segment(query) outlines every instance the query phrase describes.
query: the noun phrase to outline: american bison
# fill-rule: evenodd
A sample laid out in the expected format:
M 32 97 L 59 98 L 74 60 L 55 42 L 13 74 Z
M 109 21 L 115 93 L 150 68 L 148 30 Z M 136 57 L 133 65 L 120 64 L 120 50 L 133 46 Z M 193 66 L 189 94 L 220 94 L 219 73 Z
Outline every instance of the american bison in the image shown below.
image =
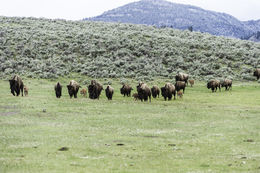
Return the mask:
M 154 85 L 151 89 L 152 94 L 153 98 L 156 98 L 158 96 L 159 99 L 160 91 L 160 90 L 158 86 Z
M 123 84 L 122 88 L 120 88 L 120 92 L 123 96 L 124 94 L 124 98 L 126 94 L 128 98 L 129 97 L 131 96 L 131 90 L 133 90 L 131 86 L 126 84 Z
M 54 90 L 55 88 L 56 97 L 59 98 L 62 96 L 62 86 L 59 82 L 55 85 Z
M 24 95 L 27 96 L 28 96 L 28 92 L 29 88 L 26 86 L 24 86 Z
M 174 85 L 170 83 L 166 83 L 164 87 L 161 88 L 161 94 L 164 98 L 166 102 L 167 97 L 169 101 L 170 100 L 172 99 L 172 95 L 174 95 L 174 99 L 176 99 L 176 90 Z
M 177 81 L 183 81 L 187 84 L 189 76 L 188 74 L 182 73 L 177 73 L 175 77 L 177 83 Z
M 185 91 L 186 83 L 183 81 L 176 81 L 175 86 L 175 88 L 177 92 L 181 90 L 183 90 L 183 94 Z
M 183 92 L 181 90 L 177 92 L 177 95 L 181 100 L 183 96 Z
M 131 96 L 133 96 L 135 101 L 138 100 L 139 100 L 139 96 L 138 93 L 135 93 Z
M 143 83 L 139 83 L 139 85 L 137 85 L 137 89 L 138 95 L 140 100 L 143 101 L 143 100 L 146 101 L 148 100 L 148 96 L 149 98 L 150 103 L 151 101 L 151 90 L 148 86 L 147 84 Z
M 105 90 L 106 96 L 108 99 L 108 100 L 112 100 L 112 99 L 114 92 L 114 88 L 112 88 L 109 84 Z
M 189 79 L 191 80 L 188 80 L 191 86 L 192 88 L 195 82 L 193 79 Z
M 232 80 L 228 79 L 224 79 L 221 83 L 221 87 L 225 87 L 225 90 L 228 90 L 232 89 Z
M 207 84 L 207 88 L 212 90 L 212 92 L 216 92 L 219 87 L 219 91 L 221 91 L 221 87 L 220 82 L 219 80 L 212 79 L 214 80 L 210 80 Z
M 103 88 L 102 84 L 101 84 L 98 82 L 94 80 L 92 80 L 90 85 L 88 87 L 89 98 L 92 99 L 99 99 L 99 97 Z
M 15 97 L 15 92 L 17 97 L 18 96 L 19 96 L 21 90 L 22 95 L 23 97 L 23 93 L 24 85 L 22 80 L 18 75 L 14 75 L 14 77 L 10 80 L 9 80 L 11 92 Z
M 86 97 L 87 92 L 88 91 L 84 88 L 80 90 L 80 94 L 84 97 Z
M 67 85 L 69 96 L 70 94 L 70 98 L 72 98 L 73 95 L 75 99 L 76 97 L 77 99 L 77 94 L 80 87 L 81 87 L 76 81 L 72 80 L 71 80 L 69 84 L 70 85 Z
M 253 76 L 257 76 L 256 77 L 258 81 L 260 77 L 260 68 L 257 68 L 254 72 Z

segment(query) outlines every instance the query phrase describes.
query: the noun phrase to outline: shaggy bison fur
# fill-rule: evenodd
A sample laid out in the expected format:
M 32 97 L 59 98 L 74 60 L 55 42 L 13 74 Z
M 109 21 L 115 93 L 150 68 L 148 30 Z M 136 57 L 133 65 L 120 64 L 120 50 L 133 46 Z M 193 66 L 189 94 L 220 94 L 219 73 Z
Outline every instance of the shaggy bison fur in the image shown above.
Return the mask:
M 129 97 L 131 96 L 131 90 L 133 90 L 131 86 L 129 85 L 123 84 L 122 88 L 120 88 L 120 92 L 123 96 L 124 94 L 124 98 L 126 94 L 128 98 Z
M 71 80 L 69 84 L 70 85 L 67 85 L 69 96 L 70 94 L 70 98 L 72 98 L 73 95 L 75 99 L 76 97 L 77 99 L 77 94 L 80 87 L 81 87 L 76 81 L 72 80 Z
M 58 82 L 55 86 L 54 88 L 55 92 L 57 98 L 60 98 L 62 95 L 62 85 Z
M 219 80 L 213 79 L 214 80 L 210 80 L 207 84 L 207 88 L 212 90 L 212 92 L 216 92 L 219 87 L 219 91 L 221 91 L 221 85 Z
M 92 99 L 99 99 L 99 97 L 103 88 L 102 84 L 101 84 L 98 82 L 94 80 L 92 80 L 90 85 L 88 86 L 89 98 Z
M 160 91 L 160 90 L 158 86 L 154 85 L 151 89 L 152 94 L 153 98 L 156 98 L 158 96 L 159 99 Z
M 171 100 L 172 99 L 172 95 L 174 95 L 174 99 L 176 99 L 176 90 L 174 85 L 170 83 L 166 83 L 164 87 L 161 88 L 161 94 L 164 98 L 166 102 L 167 98 L 169 99 L 167 100 Z
M 14 75 L 14 77 L 10 80 L 9 80 L 11 92 L 15 97 L 15 92 L 17 97 L 18 96 L 19 96 L 21 90 L 22 95 L 23 97 L 23 93 L 24 85 L 22 80 L 18 75 Z
M 181 90 L 183 90 L 183 94 L 185 91 L 186 83 L 183 81 L 176 81 L 175 86 L 175 88 L 177 92 Z
M 141 101 L 147 101 L 149 97 L 149 99 L 150 103 L 151 101 L 151 90 L 148 86 L 147 84 L 143 83 L 139 83 L 139 85 L 137 85 L 137 90 L 139 98 Z
M 177 75 L 175 77 L 176 81 L 183 81 L 187 84 L 189 76 L 188 74 L 182 73 L 177 73 Z
M 225 87 L 225 90 L 228 90 L 232 89 L 232 80 L 228 79 L 224 79 L 221 83 L 221 87 Z
M 112 88 L 109 84 L 105 90 L 106 96 L 108 99 L 108 100 L 112 100 L 112 99 L 114 92 L 114 88 Z

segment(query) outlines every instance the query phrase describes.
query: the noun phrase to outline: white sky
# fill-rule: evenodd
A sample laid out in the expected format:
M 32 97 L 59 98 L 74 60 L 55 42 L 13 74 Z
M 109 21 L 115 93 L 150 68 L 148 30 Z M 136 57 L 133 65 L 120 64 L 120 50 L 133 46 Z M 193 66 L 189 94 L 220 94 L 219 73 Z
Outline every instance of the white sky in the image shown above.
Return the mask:
M 91 17 L 96 16 L 101 14 L 105 11 L 113 9 L 131 2 L 137 1 L 139 0 L 1 0 L 0 5 L 0 16 L 8 16 L 31 17 L 42 17 L 46 18 L 57 19 L 80 20 L 87 17 Z M 203 8 L 207 10 L 211 10 L 219 12 L 224 12 L 233 16 L 241 20 L 256 20 L 260 19 L 260 0 L 168 0 L 168 1 L 180 3 L 194 5 Z

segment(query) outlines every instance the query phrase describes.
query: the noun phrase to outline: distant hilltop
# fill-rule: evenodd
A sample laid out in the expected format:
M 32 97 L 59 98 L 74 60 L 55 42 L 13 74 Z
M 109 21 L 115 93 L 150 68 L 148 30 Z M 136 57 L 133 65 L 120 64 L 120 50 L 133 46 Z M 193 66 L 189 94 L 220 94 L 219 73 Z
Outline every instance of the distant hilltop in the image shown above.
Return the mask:
M 179 4 L 170 2 L 163 0 L 141 0 L 141 1 L 130 3 L 121 7 L 104 12 L 103 14 L 95 17 L 90 18 L 86 18 L 83 20 L 126 23 L 139 24 L 152 25 L 158 27 L 169 27 L 183 30 L 188 29 L 193 31 L 204 32 L 219 36 L 224 36 L 237 38 L 255 41 L 260 41 L 260 32 L 260 20 L 254 21 L 255 20 L 247 21 L 241 21 L 232 16 L 228 14 L 211 11 L 200 8 L 195 6 Z

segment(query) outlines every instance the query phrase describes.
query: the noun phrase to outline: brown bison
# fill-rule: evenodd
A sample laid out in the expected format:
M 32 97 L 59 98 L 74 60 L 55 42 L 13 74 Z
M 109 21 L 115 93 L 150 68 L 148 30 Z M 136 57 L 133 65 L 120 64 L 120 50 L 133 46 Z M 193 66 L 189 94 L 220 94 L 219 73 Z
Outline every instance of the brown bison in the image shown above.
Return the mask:
M 174 85 L 170 83 L 166 83 L 164 87 L 161 88 L 161 94 L 164 98 L 166 102 L 167 97 L 169 101 L 170 100 L 172 99 L 172 95 L 174 95 L 174 99 L 176 99 L 176 90 Z
M 69 96 L 70 94 L 70 98 L 72 98 L 73 95 L 75 99 L 76 97 L 77 99 L 77 94 L 80 87 L 81 87 L 76 81 L 72 80 L 71 80 L 69 84 L 70 85 L 67 85 Z
M 120 92 L 123 96 L 124 94 L 124 98 L 126 94 L 128 98 L 129 97 L 131 96 L 131 90 L 133 90 L 131 86 L 129 85 L 123 84 L 122 88 L 120 88 Z
M 183 95 L 183 92 L 181 90 L 177 92 L 177 96 L 182 99 Z
M 22 95 L 23 97 L 23 93 L 24 85 L 22 80 L 18 75 L 14 75 L 14 77 L 10 80 L 9 80 L 11 92 L 15 97 L 15 92 L 17 97 L 18 96 L 19 96 L 21 90 Z
M 210 80 L 207 84 L 207 88 L 212 90 L 212 92 L 216 92 L 219 87 L 219 91 L 221 91 L 221 87 L 220 82 L 219 80 L 212 79 L 214 80 Z
M 112 100 L 112 99 L 114 92 L 114 88 L 112 88 L 109 84 L 105 90 L 106 93 L 106 97 L 109 99 L 107 100 Z
M 140 100 L 143 101 L 143 100 L 146 101 L 148 100 L 148 96 L 149 98 L 150 103 L 151 101 L 151 90 L 148 86 L 147 84 L 143 83 L 139 83 L 139 85 L 137 85 L 137 89 L 138 95 Z
M 87 91 L 84 87 L 82 90 L 81 88 L 80 94 L 84 97 L 86 97 Z
M 139 100 L 139 96 L 138 93 L 135 93 L 131 96 L 133 96 L 135 101 L 138 100 Z
M 89 98 L 92 99 L 99 99 L 99 97 L 103 88 L 102 84 L 101 84 L 98 82 L 94 80 L 92 80 L 90 85 L 88 86 Z
M 153 98 L 156 98 L 158 96 L 159 99 L 160 91 L 160 90 L 158 86 L 154 85 L 151 89 L 152 94 Z
M 253 76 L 257 76 L 256 77 L 258 81 L 260 77 L 260 68 L 257 68 L 254 72 Z
M 60 98 L 62 95 L 62 85 L 58 82 L 55 86 L 54 88 L 55 92 L 57 98 Z
M 192 88 L 195 82 L 192 78 L 191 80 L 188 80 L 191 86 Z
M 232 80 L 228 79 L 224 79 L 221 83 L 221 87 L 225 87 L 225 90 L 228 90 L 232 89 Z
M 27 96 L 28 96 L 28 92 L 29 88 L 26 86 L 24 86 L 24 95 Z
M 182 73 L 177 73 L 175 77 L 177 83 L 177 81 L 183 81 L 187 84 L 189 76 L 188 74 Z
M 183 90 L 183 94 L 185 91 L 186 83 L 183 81 L 176 81 L 175 86 L 175 88 L 177 92 L 181 90 Z

